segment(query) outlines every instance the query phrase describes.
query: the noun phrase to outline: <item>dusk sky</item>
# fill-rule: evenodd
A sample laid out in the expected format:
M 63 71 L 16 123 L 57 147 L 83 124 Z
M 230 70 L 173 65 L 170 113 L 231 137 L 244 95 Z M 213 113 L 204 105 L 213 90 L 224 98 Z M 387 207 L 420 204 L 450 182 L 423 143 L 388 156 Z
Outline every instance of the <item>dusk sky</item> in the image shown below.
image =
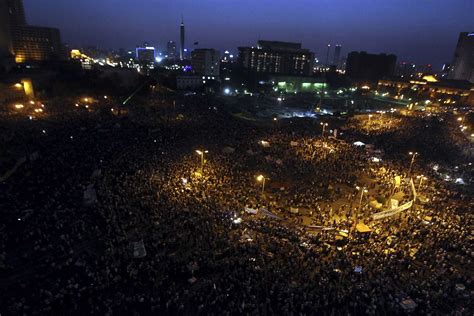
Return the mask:
M 343 56 L 354 49 L 377 53 L 386 52 L 398 55 L 398 61 L 412 61 L 418 63 L 431 63 L 437 68 L 445 62 L 451 61 L 458 36 L 460 31 L 474 31 L 474 0 L 468 0 L 185 0 L 24 0 L 28 23 L 34 25 L 54 26 L 61 29 L 63 41 L 73 47 L 92 45 L 105 48 L 131 48 L 146 41 L 162 49 L 169 40 L 179 41 L 179 21 L 183 13 L 187 30 L 187 47 L 192 48 L 192 42 L 199 41 L 201 48 L 214 48 L 236 52 L 238 46 L 254 45 L 259 38 L 263 39 L 302 42 L 304 47 L 313 50 L 320 59 L 325 59 L 327 43 L 343 45 Z

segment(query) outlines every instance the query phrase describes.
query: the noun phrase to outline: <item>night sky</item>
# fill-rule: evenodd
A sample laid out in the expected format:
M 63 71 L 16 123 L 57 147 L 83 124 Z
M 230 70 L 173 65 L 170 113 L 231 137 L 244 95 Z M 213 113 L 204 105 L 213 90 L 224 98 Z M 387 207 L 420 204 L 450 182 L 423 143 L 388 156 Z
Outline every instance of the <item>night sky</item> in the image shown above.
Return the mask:
M 304 47 L 313 50 L 321 60 L 325 60 L 327 43 L 343 45 L 343 55 L 354 50 L 363 50 L 375 53 L 394 53 L 399 56 L 398 60 L 426 64 L 431 63 L 438 69 L 443 63 L 451 61 L 458 36 L 460 31 L 474 31 L 474 0 L 40 0 L 24 0 L 26 13 L 29 24 L 57 27 L 61 29 L 63 41 L 73 47 L 92 45 L 105 48 L 131 48 L 146 41 L 162 49 L 169 40 L 179 41 L 179 25 L 182 12 L 187 29 L 187 47 L 192 49 L 192 42 L 199 41 L 201 48 L 214 48 L 236 52 L 238 46 L 254 45 L 259 38 L 264 39 L 302 42 Z

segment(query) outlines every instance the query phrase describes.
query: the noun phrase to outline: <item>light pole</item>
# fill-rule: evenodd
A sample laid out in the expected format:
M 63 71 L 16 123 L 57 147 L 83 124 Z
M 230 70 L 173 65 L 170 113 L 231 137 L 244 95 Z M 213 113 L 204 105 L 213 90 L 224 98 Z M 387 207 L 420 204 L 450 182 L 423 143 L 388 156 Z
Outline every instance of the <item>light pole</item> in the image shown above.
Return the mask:
M 362 188 L 358 186 L 356 186 L 356 189 L 361 192 L 360 200 L 359 205 L 359 213 L 361 208 L 361 207 L 364 193 L 368 193 L 368 189 L 367 191 L 366 187 L 362 187 Z
M 206 150 L 200 151 L 202 150 L 196 150 L 196 152 L 200 157 L 201 155 L 201 173 L 203 173 L 204 161 L 204 154 L 208 153 L 208 151 Z
M 325 123 L 321 122 L 320 124 L 322 127 L 322 138 L 324 138 L 325 129 L 328 125 L 328 123 Z
M 408 175 L 412 174 L 411 173 L 412 168 L 416 157 L 418 154 L 417 152 L 409 152 L 409 155 L 412 156 L 411 163 L 410 161 L 410 166 L 408 171 Z
M 364 193 L 368 193 L 368 189 L 367 191 L 366 187 L 362 187 L 356 186 L 356 189 L 359 191 L 361 191 L 360 201 L 359 202 L 359 206 L 357 211 L 355 215 L 354 222 L 355 225 L 357 225 L 358 220 L 358 216 L 360 212 L 362 204 L 363 197 Z
M 262 194 L 264 194 L 265 187 L 265 183 L 266 179 L 265 176 L 261 175 L 259 175 L 258 177 L 257 175 L 257 180 L 258 182 L 262 182 Z
M 372 116 L 374 115 L 370 114 L 368 116 L 368 125 L 370 126 Z

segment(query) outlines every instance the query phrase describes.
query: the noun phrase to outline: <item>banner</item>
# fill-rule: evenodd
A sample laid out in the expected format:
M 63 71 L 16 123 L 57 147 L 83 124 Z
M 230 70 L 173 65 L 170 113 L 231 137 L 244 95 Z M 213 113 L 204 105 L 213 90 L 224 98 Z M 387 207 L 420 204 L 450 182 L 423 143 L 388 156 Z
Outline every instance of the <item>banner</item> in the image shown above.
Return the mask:
M 408 202 L 394 209 L 383 211 L 372 215 L 373 220 L 378 220 L 386 218 L 397 214 L 408 209 L 413 205 L 413 201 Z
M 252 214 L 255 214 L 253 215 L 257 214 L 258 211 L 256 209 L 245 207 L 245 212 Z
M 401 181 L 401 177 L 399 176 L 395 176 L 394 181 L 395 188 L 396 188 L 400 187 Z
M 278 219 L 280 219 L 280 217 L 272 213 L 265 208 L 262 208 L 261 211 L 262 214 L 267 216 L 271 218 Z

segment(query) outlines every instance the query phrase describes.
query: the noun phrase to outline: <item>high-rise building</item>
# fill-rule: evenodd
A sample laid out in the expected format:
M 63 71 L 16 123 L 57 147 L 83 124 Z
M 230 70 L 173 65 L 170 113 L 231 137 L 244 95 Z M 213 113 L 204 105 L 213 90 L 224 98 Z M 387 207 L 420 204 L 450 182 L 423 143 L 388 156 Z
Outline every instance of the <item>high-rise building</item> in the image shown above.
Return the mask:
M 454 59 L 452 65 L 452 69 L 449 77 L 452 79 L 461 80 L 467 80 L 474 83 L 474 32 L 464 32 L 460 33 L 457 45 L 455 51 Z
M 184 60 L 185 58 L 185 29 L 184 20 L 182 16 L 182 21 L 180 27 L 180 60 Z
M 337 68 L 339 66 L 341 53 L 341 49 L 343 48 L 339 44 L 335 46 L 333 62 L 333 66 L 334 64 Z
M 9 22 L 12 27 L 23 26 L 27 24 L 26 21 L 23 3 L 23 0 L 6 0 L 8 6 L 9 16 Z
M 351 52 L 348 56 L 346 66 L 346 74 L 351 78 L 357 80 L 378 80 L 384 77 L 393 76 L 394 74 L 397 57 L 394 55 L 378 54 L 380 55 L 373 54 L 369 54 L 365 52 Z
M 308 76 L 312 74 L 314 61 L 314 54 L 307 49 L 302 49 L 300 43 L 293 43 L 270 41 L 259 41 L 257 47 L 239 47 L 239 63 L 243 68 L 253 72 L 275 74 L 289 75 Z
M 195 73 L 200 75 L 217 77 L 220 73 L 220 52 L 214 49 L 197 49 L 192 52 L 192 67 Z
M 169 41 L 167 44 L 167 55 L 169 59 L 176 59 L 177 55 L 177 50 L 176 43 L 173 41 Z
M 58 29 L 53 28 L 30 26 L 26 23 L 24 8 L 22 0 L 0 0 L 0 15 L 1 19 L 0 26 L 0 54 L 5 55 L 5 50 L 13 54 L 16 62 L 19 63 L 35 61 L 45 61 L 62 57 L 62 48 L 60 38 L 60 33 Z

